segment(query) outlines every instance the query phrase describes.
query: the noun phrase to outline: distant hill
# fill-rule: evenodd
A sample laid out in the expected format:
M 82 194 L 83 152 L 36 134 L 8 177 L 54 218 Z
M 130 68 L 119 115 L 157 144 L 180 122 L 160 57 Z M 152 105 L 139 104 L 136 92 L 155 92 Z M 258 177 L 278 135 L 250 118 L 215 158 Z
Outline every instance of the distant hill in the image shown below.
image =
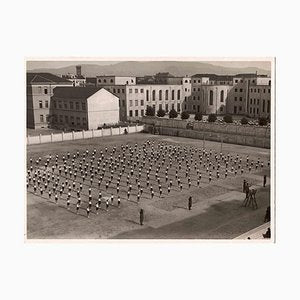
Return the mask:
M 132 61 L 126 61 L 109 65 L 81 64 L 82 68 L 82 74 L 88 77 L 93 77 L 99 75 L 111 75 L 126 76 L 124 75 L 136 76 L 153 75 L 159 72 L 168 72 L 176 76 L 193 75 L 199 73 L 213 73 L 221 75 L 232 75 L 240 73 L 254 73 L 270 75 L 270 71 L 253 67 L 241 68 L 235 68 L 216 66 L 208 63 L 200 62 L 172 61 L 150 61 L 146 62 Z M 51 68 L 47 68 L 28 70 L 31 72 L 49 72 L 58 75 L 70 73 L 75 73 L 75 65 L 56 69 Z

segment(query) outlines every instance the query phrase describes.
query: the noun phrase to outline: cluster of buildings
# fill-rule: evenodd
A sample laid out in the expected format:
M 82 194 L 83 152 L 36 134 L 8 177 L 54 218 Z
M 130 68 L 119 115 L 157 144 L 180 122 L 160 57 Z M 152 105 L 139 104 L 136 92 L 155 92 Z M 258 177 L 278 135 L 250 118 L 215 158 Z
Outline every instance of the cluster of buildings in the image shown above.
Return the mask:
M 268 117 L 270 113 L 271 89 L 271 78 L 265 75 L 249 74 L 240 74 L 232 76 L 227 76 L 211 74 L 197 74 L 190 77 L 186 76 L 176 77 L 168 73 L 159 73 L 153 76 L 136 77 L 130 76 L 99 76 L 92 78 L 85 78 L 81 73 L 81 66 L 76 66 L 76 75 L 69 74 L 61 76 L 45 73 L 27 73 L 27 128 L 44 128 L 49 127 L 69 130 L 96 129 L 104 124 L 115 124 L 121 121 L 136 120 L 144 116 L 147 106 L 152 106 L 156 113 L 160 108 L 168 112 L 173 108 L 179 113 L 183 111 L 206 114 L 214 113 L 222 115 L 226 114 L 245 115 L 256 118 L 261 116 Z

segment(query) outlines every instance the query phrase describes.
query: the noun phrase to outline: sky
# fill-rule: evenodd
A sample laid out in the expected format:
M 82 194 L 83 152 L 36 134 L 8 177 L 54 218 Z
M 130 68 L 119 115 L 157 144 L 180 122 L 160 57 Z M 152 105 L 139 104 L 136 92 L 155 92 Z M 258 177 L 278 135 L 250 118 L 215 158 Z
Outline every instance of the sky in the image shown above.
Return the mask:
M 55 60 L 49 61 L 31 61 L 27 60 L 27 70 L 31 70 L 41 68 L 58 68 L 65 67 L 77 64 L 87 64 L 108 65 L 117 63 L 120 61 L 94 61 L 90 60 L 80 61 L 79 60 L 75 61 L 68 60 L 60 61 L 53 61 Z M 268 61 L 202 61 L 205 63 L 213 64 L 213 65 L 225 67 L 235 67 L 239 68 L 250 67 L 254 67 L 259 68 L 270 71 L 271 69 L 271 63 Z

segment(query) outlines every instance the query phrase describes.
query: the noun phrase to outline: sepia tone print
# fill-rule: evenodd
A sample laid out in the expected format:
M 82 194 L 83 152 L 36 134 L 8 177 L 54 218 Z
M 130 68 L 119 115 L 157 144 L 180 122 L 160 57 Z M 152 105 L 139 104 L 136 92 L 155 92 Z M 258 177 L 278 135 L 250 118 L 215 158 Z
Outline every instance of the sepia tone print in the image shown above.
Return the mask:
M 220 60 L 188 60 L 164 61 L 160 60 L 108 61 L 94 59 L 73 61 L 61 60 L 32 60 L 26 62 L 27 157 L 26 239 L 163 239 L 274 240 L 274 197 L 271 198 L 274 167 L 272 160 L 272 140 L 274 113 L 274 59 Z

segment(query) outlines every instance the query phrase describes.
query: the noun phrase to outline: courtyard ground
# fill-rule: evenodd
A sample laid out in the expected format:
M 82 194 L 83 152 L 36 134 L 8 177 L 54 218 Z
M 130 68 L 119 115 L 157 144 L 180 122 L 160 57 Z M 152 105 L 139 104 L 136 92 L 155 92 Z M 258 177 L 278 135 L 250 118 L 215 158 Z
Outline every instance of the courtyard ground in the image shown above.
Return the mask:
M 77 215 L 73 206 L 68 211 L 63 202 L 57 204 L 46 195 L 42 197 L 36 194 L 29 188 L 27 192 L 27 239 L 80 239 L 84 238 L 93 239 L 103 238 L 124 239 L 132 238 L 145 239 L 151 238 L 162 239 L 232 239 L 250 230 L 263 224 L 265 211 L 270 204 L 270 171 L 266 164 L 270 157 L 270 150 L 223 143 L 222 148 L 222 153 L 239 154 L 242 158 L 247 156 L 255 162 L 258 158 L 265 163 L 263 169 L 248 171 L 241 175 L 231 175 L 226 179 L 214 179 L 210 184 L 205 175 L 198 188 L 194 181 L 189 189 L 185 184 L 182 193 L 179 189 L 175 189 L 168 195 L 165 191 L 161 198 L 156 194 L 152 200 L 150 194 L 146 192 L 138 204 L 134 199 L 127 200 L 125 191 L 126 185 L 121 190 L 121 207 L 110 206 L 108 211 L 101 209 L 99 214 L 92 213 L 89 219 L 84 213 Z M 39 157 L 44 158 L 51 154 L 65 155 L 68 151 L 73 152 L 86 150 L 110 148 L 124 144 L 140 144 L 150 139 L 159 142 L 165 142 L 172 145 L 177 145 L 211 149 L 219 152 L 221 148 L 220 143 L 205 141 L 205 145 L 199 140 L 139 133 L 135 134 L 71 141 L 58 143 L 33 145 L 27 147 L 27 164 L 29 158 L 37 159 Z M 242 184 L 244 179 L 248 180 L 251 186 L 258 189 L 257 194 L 258 209 L 254 210 L 249 207 L 241 207 L 246 194 L 242 193 Z M 139 208 L 145 209 L 145 223 L 142 227 L 139 223 Z M 191 212 L 187 208 L 187 200 L 190 194 L 193 198 L 193 206 Z M 266 187 L 262 187 L 264 173 L 268 176 Z

